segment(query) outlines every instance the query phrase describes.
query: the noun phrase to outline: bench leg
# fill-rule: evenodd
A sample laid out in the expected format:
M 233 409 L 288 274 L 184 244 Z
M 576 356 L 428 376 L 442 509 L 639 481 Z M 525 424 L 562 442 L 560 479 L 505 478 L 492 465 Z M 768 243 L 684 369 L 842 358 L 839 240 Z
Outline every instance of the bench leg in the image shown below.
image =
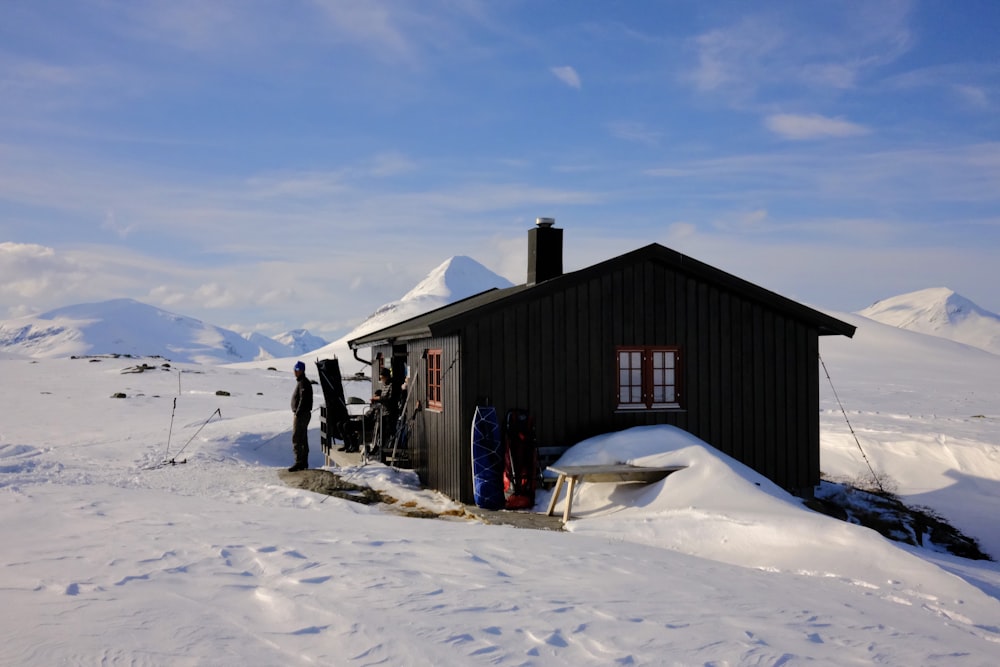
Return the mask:
M 565 475 L 559 474 L 557 481 L 553 490 L 553 493 L 548 506 L 547 516 L 552 516 L 556 504 L 559 498 L 562 487 L 565 480 Z
M 575 475 L 569 477 L 567 492 L 566 504 L 563 517 L 563 522 L 564 524 L 568 522 L 570 518 L 574 491 L 576 484 L 577 478 Z

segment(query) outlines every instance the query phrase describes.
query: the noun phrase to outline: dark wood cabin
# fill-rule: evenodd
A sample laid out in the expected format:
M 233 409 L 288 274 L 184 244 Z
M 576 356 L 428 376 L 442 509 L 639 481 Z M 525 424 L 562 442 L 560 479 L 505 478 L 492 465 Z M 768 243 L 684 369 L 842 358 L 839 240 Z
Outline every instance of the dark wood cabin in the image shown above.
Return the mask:
M 391 361 L 400 378 L 404 365 L 409 371 L 410 457 L 423 483 L 467 504 L 473 500 L 470 434 L 475 406 L 488 399 L 501 417 L 510 408 L 524 408 L 534 416 L 538 446 L 569 446 L 592 436 L 640 425 L 671 424 L 687 431 L 756 470 L 793 493 L 810 496 L 820 477 L 818 336 L 854 334 L 855 327 L 656 243 L 575 272 L 562 272 L 562 230 L 543 217 L 529 233 L 528 281 L 523 285 L 491 290 L 350 341 L 351 349 L 371 347 L 374 359 Z

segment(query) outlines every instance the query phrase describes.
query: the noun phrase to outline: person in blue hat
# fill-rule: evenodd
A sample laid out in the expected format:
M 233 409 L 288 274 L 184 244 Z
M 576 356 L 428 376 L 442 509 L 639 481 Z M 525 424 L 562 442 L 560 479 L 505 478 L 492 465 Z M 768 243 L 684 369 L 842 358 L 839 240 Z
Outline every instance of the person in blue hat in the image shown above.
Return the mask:
M 308 455 L 309 451 L 307 435 L 308 426 L 311 416 L 313 400 L 313 394 L 311 382 L 305 375 L 305 364 L 301 361 L 297 361 L 293 368 L 297 383 L 291 399 L 291 408 L 293 412 L 293 426 L 292 441 L 295 458 L 294 465 L 287 469 L 291 472 L 308 469 Z

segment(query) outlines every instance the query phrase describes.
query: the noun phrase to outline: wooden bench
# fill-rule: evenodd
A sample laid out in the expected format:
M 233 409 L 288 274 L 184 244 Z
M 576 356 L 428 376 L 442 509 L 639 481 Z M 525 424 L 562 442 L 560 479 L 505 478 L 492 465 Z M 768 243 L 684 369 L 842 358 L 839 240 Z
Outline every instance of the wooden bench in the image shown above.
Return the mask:
M 573 497 L 573 492 L 578 481 L 603 482 L 636 482 L 649 483 L 659 481 L 670 474 L 687 467 L 682 465 L 650 467 L 642 467 L 625 464 L 611 464 L 607 465 L 550 466 L 546 469 L 558 475 L 547 512 L 548 517 L 552 515 L 559 498 L 564 482 L 568 479 L 566 503 L 563 515 L 563 524 L 570 520 Z
M 538 463 L 538 476 L 540 485 L 546 488 L 550 488 L 554 485 L 556 480 L 554 476 L 546 476 L 545 472 L 550 470 L 550 466 L 556 462 L 569 448 L 569 446 L 540 446 L 536 448 Z

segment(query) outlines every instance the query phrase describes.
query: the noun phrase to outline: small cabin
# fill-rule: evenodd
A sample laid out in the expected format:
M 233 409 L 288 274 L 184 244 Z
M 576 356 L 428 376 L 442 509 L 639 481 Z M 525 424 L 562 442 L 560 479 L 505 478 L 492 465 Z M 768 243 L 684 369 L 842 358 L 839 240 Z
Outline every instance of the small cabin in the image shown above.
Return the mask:
M 470 436 L 476 406 L 492 404 L 500 415 L 513 408 L 527 410 L 533 417 L 539 447 L 568 447 L 587 438 L 640 425 L 670 424 L 689 432 L 759 472 L 793 493 L 809 497 L 819 481 L 819 336 L 854 336 L 853 326 L 656 243 L 577 271 L 562 272 L 563 230 L 542 217 L 528 233 L 527 281 L 521 285 L 488 291 L 349 341 L 351 349 L 371 347 L 375 362 L 393 366 L 396 379 L 407 373 L 410 462 L 424 484 L 468 504 L 474 500 Z

